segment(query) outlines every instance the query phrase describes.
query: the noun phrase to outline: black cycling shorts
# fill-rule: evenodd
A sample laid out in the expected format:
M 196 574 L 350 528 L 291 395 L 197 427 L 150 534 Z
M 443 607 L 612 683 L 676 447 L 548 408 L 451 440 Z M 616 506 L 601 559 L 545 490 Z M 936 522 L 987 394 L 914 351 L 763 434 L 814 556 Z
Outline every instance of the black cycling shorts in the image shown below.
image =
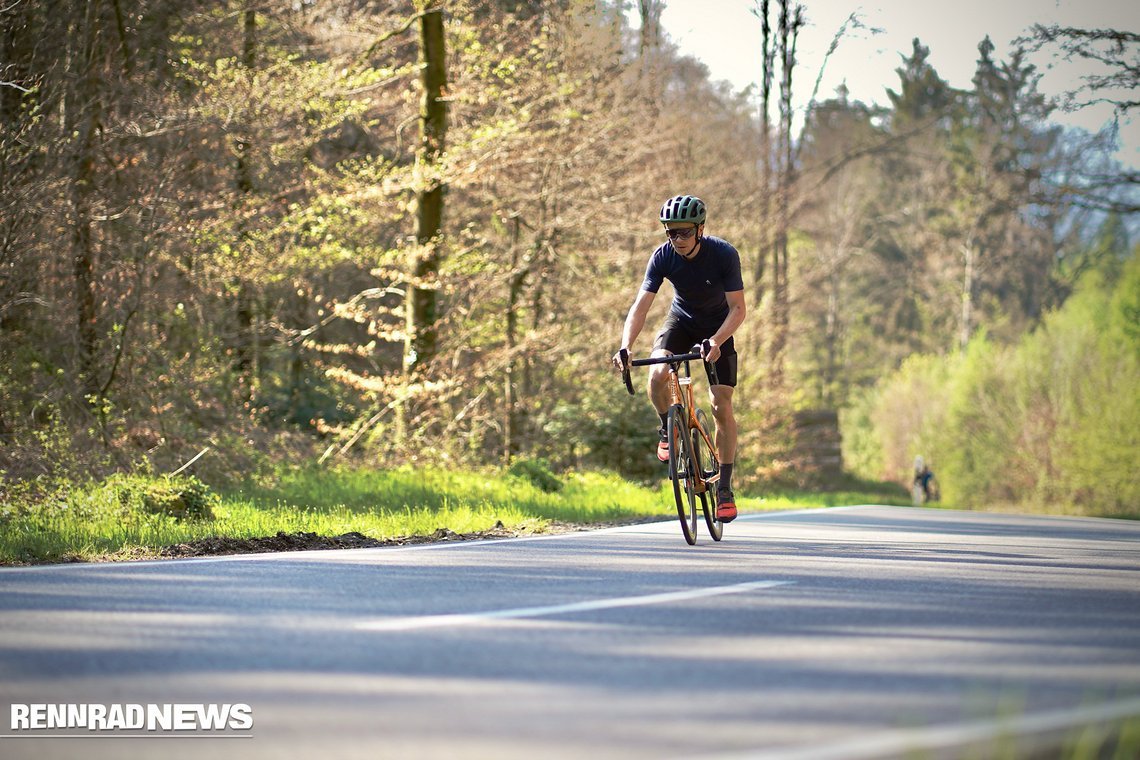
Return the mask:
M 675 354 L 688 353 L 692 347 L 711 337 L 713 333 L 706 334 L 689 329 L 680 324 L 676 316 L 670 313 L 667 317 L 653 344 L 654 350 L 665 350 Z M 738 361 L 733 338 L 730 337 L 720 348 L 722 353 L 715 363 L 718 384 L 735 388 L 737 382 L 737 367 Z M 709 366 L 704 365 L 708 376 Z M 710 386 L 713 379 L 709 376 Z

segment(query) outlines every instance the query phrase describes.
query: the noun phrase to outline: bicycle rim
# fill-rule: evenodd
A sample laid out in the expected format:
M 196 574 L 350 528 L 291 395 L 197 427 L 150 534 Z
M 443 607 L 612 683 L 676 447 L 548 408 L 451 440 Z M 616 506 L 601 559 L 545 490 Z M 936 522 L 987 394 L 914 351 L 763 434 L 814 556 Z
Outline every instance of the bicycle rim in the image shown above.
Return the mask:
M 683 409 L 676 405 L 670 411 L 668 419 L 669 453 L 669 467 L 678 514 L 684 536 L 689 546 L 696 543 L 697 520 L 696 503 L 692 476 L 692 458 L 691 445 Z
M 706 480 L 719 472 L 719 462 L 714 451 L 710 448 L 701 432 L 707 436 L 709 430 L 706 416 L 703 410 L 697 410 L 697 417 L 698 428 L 692 429 L 692 447 L 693 455 L 701 474 L 702 478 Z M 706 489 L 701 495 L 702 509 L 705 522 L 710 534 L 715 541 L 720 541 L 723 535 L 723 523 L 716 518 L 716 483 L 707 483 Z

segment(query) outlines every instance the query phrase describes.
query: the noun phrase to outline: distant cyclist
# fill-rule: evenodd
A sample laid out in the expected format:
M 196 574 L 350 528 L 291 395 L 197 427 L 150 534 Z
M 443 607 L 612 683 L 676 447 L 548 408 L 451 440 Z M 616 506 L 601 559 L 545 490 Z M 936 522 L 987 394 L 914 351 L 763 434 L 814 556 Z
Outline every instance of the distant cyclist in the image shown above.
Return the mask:
M 934 474 L 927 465 L 922 456 L 916 456 L 914 464 L 914 470 L 913 489 L 916 503 L 922 503 L 937 499 L 936 487 L 933 482 Z
M 746 310 L 739 255 L 736 249 L 723 239 L 705 235 L 706 206 L 699 198 L 689 195 L 678 195 L 666 201 L 660 211 L 659 217 L 668 239 L 650 256 L 642 286 L 626 317 L 620 347 L 629 352 L 644 326 L 646 317 L 663 280 L 669 279 L 675 292 L 671 308 L 654 343 L 652 357 L 686 353 L 695 345 L 707 340 L 710 345 L 704 358 L 715 365 L 719 384 L 710 386 L 711 405 L 716 423 L 716 445 L 721 463 L 717 497 L 717 518 L 723 522 L 733 521 L 737 513 L 731 481 L 737 444 L 737 427 L 732 404 L 733 392 L 737 382 L 737 355 L 732 336 L 745 319 Z M 648 394 L 661 422 L 657 455 L 661 461 L 668 461 L 668 365 L 654 365 L 649 375 Z M 620 350 L 613 357 L 613 365 L 621 370 Z

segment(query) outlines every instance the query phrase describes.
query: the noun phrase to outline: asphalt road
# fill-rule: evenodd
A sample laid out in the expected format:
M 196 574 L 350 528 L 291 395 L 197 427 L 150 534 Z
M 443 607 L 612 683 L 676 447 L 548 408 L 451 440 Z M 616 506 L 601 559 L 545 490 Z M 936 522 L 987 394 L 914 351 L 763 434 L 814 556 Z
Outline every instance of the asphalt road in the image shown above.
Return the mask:
M 724 542 L 687 547 L 675 522 L 528 539 L 107 565 L 0 569 L 0 758 L 109 757 L 627 758 L 752 757 L 762 758 L 961 757 L 1022 756 L 1073 738 L 1100 722 L 1140 724 L 1140 522 L 873 507 L 746 515 L 727 527 Z M 12 730 L 10 704 L 249 704 L 254 727 L 222 733 L 157 731 L 145 739 L 116 732 Z

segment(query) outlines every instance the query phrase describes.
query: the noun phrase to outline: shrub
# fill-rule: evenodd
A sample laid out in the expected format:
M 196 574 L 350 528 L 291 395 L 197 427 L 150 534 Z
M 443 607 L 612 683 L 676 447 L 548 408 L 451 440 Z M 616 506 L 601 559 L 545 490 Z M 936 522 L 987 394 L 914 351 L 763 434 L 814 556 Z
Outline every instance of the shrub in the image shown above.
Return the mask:
M 138 510 L 146 513 L 167 515 L 180 520 L 210 520 L 214 518 L 213 509 L 220 499 L 210 488 L 195 477 L 163 477 L 119 476 L 106 483 L 121 505 L 130 510 Z
M 949 502 L 963 506 L 1013 502 L 1036 508 L 1060 506 L 1087 514 L 1137 516 L 1140 482 L 1134 475 L 1140 465 L 1140 259 L 1133 256 L 1108 275 L 1095 269 L 1089 272 L 1062 308 L 1045 315 L 1041 325 L 1012 346 L 998 346 L 980 332 L 961 357 L 913 357 L 845 415 L 845 424 L 867 429 L 844 431 L 855 461 L 864 471 L 881 466 L 880 478 L 895 479 L 907 476 L 906 468 L 917 452 L 930 460 Z
M 508 470 L 509 474 L 527 481 L 545 493 L 553 493 L 561 491 L 564 483 L 551 471 L 550 464 L 546 460 L 525 458 L 516 460 L 512 463 Z

